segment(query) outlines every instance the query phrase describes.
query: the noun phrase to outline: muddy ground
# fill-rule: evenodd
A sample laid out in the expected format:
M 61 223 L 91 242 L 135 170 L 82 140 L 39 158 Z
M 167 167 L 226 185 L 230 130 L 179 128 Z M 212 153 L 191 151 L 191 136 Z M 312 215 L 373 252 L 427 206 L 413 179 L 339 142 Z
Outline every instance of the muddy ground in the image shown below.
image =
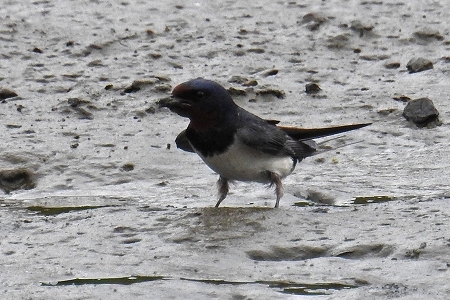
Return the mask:
M 450 295 L 449 156 L 450 11 L 446 1 L 254 1 L 194 2 L 172 1 L 154 3 L 143 1 L 7 1 L 0 6 L 0 139 L 0 171 L 14 170 L 21 176 L 1 182 L 4 192 L 0 191 L 0 291 L 4 299 L 445 299 Z M 175 149 L 174 137 L 187 126 L 187 120 L 157 106 L 157 101 L 168 96 L 175 85 L 196 77 L 206 77 L 232 89 L 236 103 L 265 118 L 282 120 L 282 124 L 309 127 L 372 122 L 371 126 L 326 143 L 334 148 L 302 162 L 285 181 L 285 195 L 278 209 L 271 209 L 275 201 L 273 191 L 259 184 L 236 183 L 221 209 L 214 209 L 216 176 L 196 155 Z M 409 99 L 430 98 L 440 113 L 438 121 L 419 129 L 401 115 Z M 410 74 L 406 66 L 412 58 L 427 58 L 434 68 Z M 317 83 L 322 90 L 315 94 L 305 93 L 306 84 Z

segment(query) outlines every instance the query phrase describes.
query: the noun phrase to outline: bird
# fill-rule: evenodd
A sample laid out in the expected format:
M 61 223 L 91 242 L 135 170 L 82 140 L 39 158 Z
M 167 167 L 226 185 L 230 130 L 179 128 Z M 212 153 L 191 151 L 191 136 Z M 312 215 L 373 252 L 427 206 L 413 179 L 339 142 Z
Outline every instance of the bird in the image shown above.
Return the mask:
M 159 107 L 165 107 L 182 117 L 188 118 L 190 122 L 185 130 L 178 134 L 175 140 L 177 147 L 184 151 L 197 153 L 206 165 L 219 175 L 218 184 L 218 198 L 215 208 L 219 206 L 226 197 L 229 191 L 229 183 L 234 181 L 257 182 L 275 186 L 276 201 L 275 208 L 279 207 L 280 200 L 283 195 L 283 187 L 282 180 L 293 172 L 297 164 L 305 158 L 314 154 L 317 150 L 317 144 L 312 140 L 361 128 L 370 125 L 371 123 L 354 124 L 319 128 L 300 128 L 292 126 L 280 126 L 276 120 L 265 120 L 237 105 L 233 100 L 229 92 L 217 82 L 202 78 L 196 78 L 180 84 L 173 89 L 170 97 L 159 100 Z

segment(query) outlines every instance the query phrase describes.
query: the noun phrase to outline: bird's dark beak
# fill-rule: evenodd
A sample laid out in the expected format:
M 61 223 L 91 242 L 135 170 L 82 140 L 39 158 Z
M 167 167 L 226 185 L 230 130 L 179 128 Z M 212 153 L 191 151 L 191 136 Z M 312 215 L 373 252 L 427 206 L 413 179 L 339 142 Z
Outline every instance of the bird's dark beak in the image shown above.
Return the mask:
M 166 107 L 170 109 L 171 111 L 176 113 L 181 116 L 188 117 L 188 114 L 191 108 L 192 104 L 190 101 L 180 98 L 176 97 L 172 95 L 172 96 L 159 100 L 158 103 L 159 107 Z
M 176 106 L 179 105 L 180 102 L 179 99 L 175 98 L 174 96 L 169 96 L 171 97 L 164 98 L 159 100 L 158 103 L 159 107 L 166 107 L 170 109 L 171 109 Z

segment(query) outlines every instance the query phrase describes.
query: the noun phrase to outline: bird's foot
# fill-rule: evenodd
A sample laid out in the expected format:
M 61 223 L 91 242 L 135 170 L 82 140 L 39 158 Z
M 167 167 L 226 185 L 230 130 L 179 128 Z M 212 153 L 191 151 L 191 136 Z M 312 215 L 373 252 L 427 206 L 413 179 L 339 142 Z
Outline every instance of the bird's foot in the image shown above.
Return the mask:
M 229 184 L 228 179 L 224 178 L 221 176 L 220 176 L 218 181 L 217 182 L 218 187 L 219 199 L 215 206 L 215 207 L 219 207 L 220 203 L 225 199 L 228 193 L 229 189 Z
M 277 199 L 274 207 L 277 208 L 279 207 L 279 203 L 284 193 L 283 191 L 283 187 L 280 176 L 278 174 L 271 172 L 269 172 L 268 171 L 271 182 L 271 186 L 274 185 L 275 185 L 275 192 Z

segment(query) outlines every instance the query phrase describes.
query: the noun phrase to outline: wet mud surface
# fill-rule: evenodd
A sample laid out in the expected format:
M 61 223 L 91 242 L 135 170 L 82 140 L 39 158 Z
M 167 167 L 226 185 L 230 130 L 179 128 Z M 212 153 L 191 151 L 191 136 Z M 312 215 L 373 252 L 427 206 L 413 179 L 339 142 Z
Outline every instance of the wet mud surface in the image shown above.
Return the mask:
M 126 1 L 115 3 L 95 1 L 66 2 L 9 0 L 0 7 L 0 139 L 0 266 L 0 290 L 6 299 L 223 299 L 446 299 L 449 293 L 450 243 L 449 213 L 450 182 L 449 113 L 450 56 L 449 15 L 446 2 L 400 1 L 288 1 L 164 2 Z M 292 175 L 284 180 L 285 194 L 278 209 L 272 208 L 276 200 L 272 190 L 259 184 L 236 183 L 220 209 L 214 209 L 217 177 L 196 155 L 175 149 L 174 139 L 187 125 L 187 121 L 157 105 L 179 83 L 200 76 L 217 81 L 229 89 L 238 104 L 264 118 L 281 120 L 281 124 L 311 127 L 370 122 L 374 124 L 323 144 L 324 153 L 301 162 Z M 408 100 L 429 98 L 439 113 L 438 119 L 420 128 L 402 117 Z

